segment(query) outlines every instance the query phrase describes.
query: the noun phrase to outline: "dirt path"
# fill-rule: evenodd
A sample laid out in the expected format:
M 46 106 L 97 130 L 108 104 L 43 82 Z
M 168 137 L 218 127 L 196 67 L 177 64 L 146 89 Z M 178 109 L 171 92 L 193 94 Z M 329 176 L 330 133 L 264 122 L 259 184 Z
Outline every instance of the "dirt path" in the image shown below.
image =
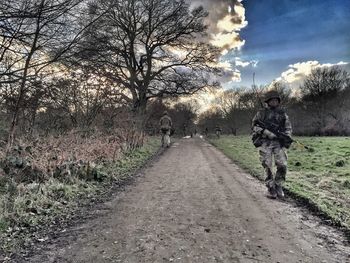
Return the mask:
M 341 243 L 342 235 L 331 228 L 321 225 L 319 221 L 291 203 L 266 199 L 264 186 L 241 170 L 220 152 L 199 138 L 178 141 L 156 161 L 142 173 L 145 173 L 115 198 L 91 212 L 97 216 L 63 233 L 54 241 L 50 241 L 42 252 L 25 262 L 95 262 L 127 262 L 131 263 L 144 262 L 267 262 L 350 262 L 350 249 Z

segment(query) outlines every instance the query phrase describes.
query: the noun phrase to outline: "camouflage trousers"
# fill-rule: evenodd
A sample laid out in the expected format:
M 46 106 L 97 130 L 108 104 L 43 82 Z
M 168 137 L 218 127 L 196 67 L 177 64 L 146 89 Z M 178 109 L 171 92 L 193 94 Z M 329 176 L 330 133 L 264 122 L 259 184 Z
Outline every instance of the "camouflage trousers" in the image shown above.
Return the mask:
M 266 140 L 262 145 L 259 150 L 260 160 L 265 171 L 266 178 L 265 180 L 267 187 L 272 187 L 276 185 L 282 186 L 285 180 L 287 171 L 287 154 L 285 148 L 281 147 L 280 143 L 277 141 Z M 274 176 L 273 169 L 273 160 L 276 167 L 276 172 Z
M 162 128 L 161 130 L 162 134 L 161 141 L 162 146 L 164 147 L 164 145 L 168 147 L 169 147 L 170 143 L 170 127 L 169 129 L 165 128 Z

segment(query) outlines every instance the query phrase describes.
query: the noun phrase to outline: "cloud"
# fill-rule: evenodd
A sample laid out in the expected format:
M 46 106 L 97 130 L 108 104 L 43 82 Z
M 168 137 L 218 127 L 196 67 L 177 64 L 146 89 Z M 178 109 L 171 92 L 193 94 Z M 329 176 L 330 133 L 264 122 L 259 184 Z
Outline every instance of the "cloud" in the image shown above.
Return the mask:
M 303 82 L 306 77 L 311 74 L 312 70 L 316 69 L 317 68 L 327 67 L 340 66 L 344 66 L 350 64 L 347 62 L 341 61 L 335 64 L 329 63 L 322 64 L 318 61 L 308 61 L 304 62 L 301 62 L 290 65 L 289 65 L 287 70 L 281 73 L 281 76 L 274 81 L 279 81 L 283 82 L 287 84 L 292 88 L 298 88 Z
M 216 99 L 219 95 L 223 93 L 223 90 L 219 89 L 211 89 L 209 90 L 203 90 L 193 95 L 185 97 L 181 97 L 179 101 L 184 103 L 194 101 L 198 104 L 199 108 L 198 113 L 200 114 L 216 106 L 217 106 Z
M 231 75 L 231 81 L 236 82 L 241 82 L 241 73 L 240 71 L 236 69 L 236 70 L 233 71 Z
M 202 5 L 209 13 L 206 23 L 208 24 L 209 42 L 215 46 L 221 49 L 221 53 L 224 54 L 228 53 L 232 49 L 240 50 L 243 45 L 245 44 L 245 40 L 241 39 L 239 33 L 242 28 L 246 27 L 248 23 L 245 19 L 245 9 L 240 0 L 195 0 L 190 2 L 192 6 Z
M 220 83 L 231 82 L 240 82 L 241 80 L 241 72 L 237 69 L 233 68 L 231 63 L 228 61 L 219 61 L 216 66 L 221 72 L 218 77 L 214 77 L 216 81 L 219 81 Z
M 340 66 L 344 66 L 349 64 L 350 63 L 346 62 L 341 61 L 335 64 L 328 63 L 320 65 L 322 66 L 320 67 L 325 67 Z
M 239 36 L 236 32 L 231 32 L 233 33 L 220 33 L 213 35 L 211 41 L 210 41 L 213 45 L 222 49 L 221 54 L 224 55 L 228 53 L 230 49 L 241 49 L 241 47 L 245 44 L 245 40 L 241 40 Z
M 208 33 L 206 41 L 207 41 L 221 50 L 221 55 L 224 55 L 233 50 L 239 51 L 245 44 L 245 40 L 240 37 L 240 32 L 248 23 L 245 16 L 245 9 L 242 3 L 242 0 L 186 0 L 190 2 L 191 7 L 202 6 L 209 12 L 205 22 L 208 26 Z M 217 64 L 215 65 L 220 71 L 219 76 L 211 76 L 215 81 L 219 81 L 220 83 L 241 82 L 241 71 L 237 68 L 243 68 L 250 65 L 254 67 L 257 65 L 257 61 L 243 61 L 237 57 L 234 61 L 227 61 L 222 57 L 217 59 Z
M 234 62 L 236 67 L 242 67 L 244 68 L 248 66 L 256 67 L 259 61 L 255 60 L 247 61 L 242 61 L 241 58 L 237 57 L 235 57 L 235 61 Z
M 245 68 L 249 66 L 254 67 L 256 67 L 259 61 L 255 60 L 248 61 L 244 61 L 240 58 L 235 56 L 233 60 L 219 60 L 214 66 L 220 70 L 221 74 L 220 73 L 218 77 L 211 77 L 213 78 L 221 83 L 227 84 L 229 82 L 241 82 L 241 72 L 238 68 Z

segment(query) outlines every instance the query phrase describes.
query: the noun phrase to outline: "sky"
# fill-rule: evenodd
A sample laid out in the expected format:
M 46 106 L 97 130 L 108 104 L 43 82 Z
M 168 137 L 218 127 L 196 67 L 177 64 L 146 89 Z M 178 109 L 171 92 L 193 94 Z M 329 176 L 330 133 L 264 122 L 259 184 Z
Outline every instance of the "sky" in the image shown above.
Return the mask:
M 293 88 L 300 85 L 304 77 L 310 73 L 313 68 L 337 65 L 350 70 L 350 0 L 230 0 L 206 0 L 201 2 L 208 7 L 210 25 L 211 43 L 223 49 L 220 62 L 231 73 L 228 79 L 223 80 L 223 87 L 228 88 L 252 85 L 252 77 L 254 71 L 256 84 L 268 84 L 275 80 L 284 82 Z

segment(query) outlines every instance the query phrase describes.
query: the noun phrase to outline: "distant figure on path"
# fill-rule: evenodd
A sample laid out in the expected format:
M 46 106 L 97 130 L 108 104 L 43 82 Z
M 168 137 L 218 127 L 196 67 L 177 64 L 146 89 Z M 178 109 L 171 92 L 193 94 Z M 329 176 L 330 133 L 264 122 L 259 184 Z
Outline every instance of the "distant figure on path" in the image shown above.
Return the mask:
M 182 128 L 183 134 L 184 138 L 187 134 L 187 125 L 185 124 L 184 123 Z
M 173 125 L 172 121 L 167 111 L 164 111 L 163 115 L 160 120 L 159 122 L 160 128 L 162 135 L 161 142 L 163 148 L 164 146 L 169 147 L 170 145 L 170 135 L 171 129 Z
M 221 131 L 222 131 L 220 127 L 217 125 L 215 128 L 215 133 L 218 139 L 219 137 L 220 139 Z

